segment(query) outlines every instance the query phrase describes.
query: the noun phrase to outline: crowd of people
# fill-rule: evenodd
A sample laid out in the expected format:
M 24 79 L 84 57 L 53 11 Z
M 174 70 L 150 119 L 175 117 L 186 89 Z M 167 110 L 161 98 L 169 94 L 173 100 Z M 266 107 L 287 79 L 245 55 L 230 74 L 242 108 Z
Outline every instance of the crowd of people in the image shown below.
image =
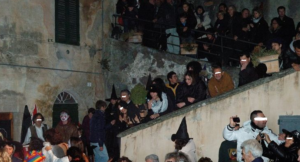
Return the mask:
M 109 143 L 113 141 L 117 143 L 112 135 L 108 130 L 112 130 L 117 123 L 117 120 L 109 121 L 105 120 L 105 115 L 108 109 L 105 101 L 99 100 L 96 103 L 96 108 L 90 108 L 89 113 L 84 120 L 86 123 L 89 119 L 89 129 L 87 133 L 81 129 L 77 129 L 77 135 L 73 135 L 69 134 L 65 136 L 58 128 L 45 129 L 46 125 L 42 124 L 43 115 L 39 113 L 33 117 L 34 125 L 29 128 L 31 135 L 29 143 L 25 142 L 23 147 L 28 149 L 26 151 L 22 150 L 22 143 L 9 140 L 0 135 L 0 161 L 3 162 L 76 162 L 132 162 L 129 158 L 124 156 L 120 157 L 113 149 Z M 229 119 L 229 124 L 224 127 L 223 136 L 225 140 L 221 145 L 219 151 L 219 162 L 231 162 L 235 161 L 256 162 L 272 161 L 279 162 L 300 162 L 300 132 L 296 130 L 290 131 L 283 129 L 279 135 L 274 134 L 267 126 L 268 119 L 261 110 L 254 110 L 250 115 L 250 120 L 243 123 L 242 128 L 239 124 L 240 120 L 238 116 L 231 116 Z M 211 158 L 205 157 L 198 158 L 196 153 L 197 145 L 189 135 L 185 116 L 182 120 L 176 133 L 171 135 L 171 139 L 174 143 L 174 152 L 167 153 L 163 162 L 212 162 Z M 145 157 L 145 162 L 159 162 L 159 157 L 153 153 Z M 66 120 L 70 122 L 67 112 L 63 111 L 61 114 L 61 121 Z M 42 132 L 36 131 L 41 128 L 45 128 Z M 88 141 L 84 138 L 89 134 Z M 68 126 L 76 127 L 74 123 Z M 42 135 L 43 139 L 38 137 Z M 66 142 L 65 143 L 63 137 L 65 137 Z
M 225 64 L 232 63 L 237 64 L 237 62 L 232 60 L 238 60 L 239 54 L 253 51 L 254 46 L 260 46 L 268 49 L 272 49 L 272 41 L 279 40 L 282 44 L 282 58 L 290 56 L 288 55 L 283 55 L 285 52 L 291 50 L 288 45 L 292 46 L 293 41 L 299 39 L 300 28 L 300 22 L 295 29 L 294 20 L 286 15 L 286 10 L 284 6 L 279 6 L 277 9 L 278 16 L 274 17 L 269 24 L 264 18 L 263 11 L 263 6 L 258 6 L 253 9 L 243 8 L 239 13 L 234 5 L 228 6 L 224 3 L 219 4 L 219 10 L 215 18 L 211 18 L 209 12 L 204 10 L 203 6 L 196 6 L 183 0 L 119 0 L 117 4 L 117 13 L 123 15 L 120 18 L 124 27 L 124 32 L 139 31 L 143 32 L 143 45 L 178 54 L 180 53 L 180 44 L 189 43 L 198 43 L 197 57 L 212 62 L 216 62 L 221 61 Z M 212 19 L 217 19 L 213 23 Z M 220 48 L 222 46 L 227 48 Z
M 179 81 L 175 72 L 171 71 L 166 76 L 169 82 L 165 84 L 162 78 L 148 79 L 148 84 L 144 87 L 147 92 L 146 98 L 144 98 L 145 107 L 142 109 L 131 100 L 131 92 L 127 89 L 121 90 L 119 98 L 113 85 L 111 96 L 106 101 L 100 100 L 97 101 L 94 108 L 89 109 L 80 126 L 76 125 L 72 122 L 68 111 L 65 110 L 60 113 L 60 121 L 55 128 L 49 129 L 47 125 L 43 124 L 44 118 L 41 113 L 35 114 L 32 119 L 34 125 L 29 127 L 25 138 L 23 144 L 27 151 L 23 152 L 21 142 L 7 140 L 3 138 L 0 143 L 3 153 L 3 159 L 8 158 L 12 161 L 66 161 L 104 162 L 109 161 L 131 161 L 126 157 L 120 157 L 120 139 L 116 136 L 120 133 L 137 125 L 148 122 L 166 114 L 182 109 L 194 103 L 223 94 L 234 89 L 234 84 L 229 74 L 222 70 L 222 66 L 217 64 L 212 65 L 213 75 L 208 81 L 201 75 L 202 65 L 196 61 L 192 61 L 186 65 L 186 71 L 182 82 Z M 266 126 L 266 119 L 262 111 L 253 111 L 250 116 L 250 121 L 244 122 L 242 129 L 237 126 L 238 121 L 233 119 L 237 117 L 230 117 L 230 123 L 224 130 L 223 135 L 226 140 L 221 145 L 219 155 L 220 162 L 235 159 L 241 161 L 243 151 L 243 158 L 250 151 L 254 151 L 246 145 L 257 145 L 253 141 L 249 141 L 244 144 L 245 140 L 254 138 L 260 141 L 262 146 L 263 152 L 253 152 L 249 153 L 249 158 L 258 158 L 261 153 L 265 157 L 276 159 L 280 161 L 285 158 L 293 158 L 293 162 L 297 159 L 298 141 L 300 139 L 298 130 L 291 132 L 283 130 L 284 134 L 278 137 L 269 130 Z M 173 152 L 166 155 L 166 161 L 174 161 L 185 158 L 192 162 L 197 162 L 196 149 L 196 145 L 188 135 L 186 122 L 184 118 L 176 134 L 173 134 L 171 138 L 175 145 L 174 149 L 182 153 Z M 259 78 L 258 74 L 251 64 L 251 60 L 249 54 L 243 54 L 240 58 L 241 70 L 239 76 L 239 86 L 247 84 Z M 291 151 L 292 157 L 285 155 L 280 149 Z M 295 41 L 295 51 L 299 51 L 299 47 L 300 41 Z M 207 162 L 212 161 L 208 158 L 201 158 L 199 161 Z M 153 154 L 144 160 L 155 157 Z
M 280 68 L 284 69 L 293 68 L 300 72 L 300 24 L 295 28 L 293 19 L 287 17 L 283 6 L 278 7 L 277 11 L 279 16 L 272 19 L 270 27 L 264 19 L 261 8 L 257 7 L 252 10 L 252 17 L 249 9 L 245 8 L 239 14 L 234 6 L 228 6 L 224 3 L 220 4 L 216 22 L 212 23 L 208 13 L 202 6 L 195 7 L 185 1 L 161 0 L 150 0 L 138 2 L 134 0 L 120 0 L 117 5 L 117 12 L 123 15 L 124 32 L 136 29 L 143 31 L 143 45 L 158 48 L 174 53 L 179 53 L 179 43 L 191 43 L 197 40 L 200 48 L 206 53 L 198 53 L 202 58 L 207 58 L 212 64 L 212 78 L 207 78 L 201 74 L 202 66 L 198 61 L 192 61 L 186 65 L 186 71 L 181 83 L 174 71 L 170 71 L 166 76 L 168 83 L 164 82 L 162 78 L 149 79 L 145 88 L 148 94 L 144 100 L 144 108 L 142 109 L 131 100 L 131 90 L 125 89 L 121 90 L 119 98 L 113 85 L 111 96 L 106 102 L 102 100 L 97 101 L 94 108 L 90 108 L 80 125 L 72 123 L 69 112 L 64 109 L 60 114 L 61 120 L 55 128 L 48 128 L 41 113 L 35 114 L 32 119 L 34 125 L 29 127 L 25 139 L 22 143 L 9 140 L 0 135 L 0 161 L 9 162 L 36 162 L 41 161 L 52 162 L 57 161 L 70 162 L 106 162 L 110 161 L 131 162 L 130 158 L 124 156 L 120 158 L 120 140 L 116 135 L 137 125 L 151 121 L 169 113 L 182 109 L 197 102 L 220 95 L 259 79 L 268 76 L 266 65 L 260 63 L 257 67 L 253 66 L 250 53 L 254 47 L 237 41 L 242 40 L 253 42 L 260 46 L 268 46 L 279 54 Z M 300 161 L 300 133 L 296 130 L 292 131 L 282 130 L 283 133 L 277 136 L 266 125 L 267 119 L 262 111 L 256 110 L 250 114 L 250 120 L 239 126 L 239 120 L 237 116 L 230 117 L 230 121 L 223 131 L 224 142 L 220 145 L 219 156 L 219 162 L 235 161 L 260 162 L 269 159 L 278 162 L 293 162 Z M 211 162 L 211 158 L 203 157 L 198 159 L 196 155 L 196 144 L 189 136 L 185 117 L 181 123 L 177 132 L 170 137 L 174 143 L 176 152 L 167 153 L 163 162 Z M 238 56 L 240 67 L 238 84 L 234 83 L 230 75 L 223 69 L 221 61 L 207 53 L 219 53 L 220 36 L 227 36 L 233 38 L 227 44 L 243 50 Z M 160 162 L 157 155 L 151 154 L 145 158 L 145 162 Z M 148 21 L 137 21 L 138 18 Z

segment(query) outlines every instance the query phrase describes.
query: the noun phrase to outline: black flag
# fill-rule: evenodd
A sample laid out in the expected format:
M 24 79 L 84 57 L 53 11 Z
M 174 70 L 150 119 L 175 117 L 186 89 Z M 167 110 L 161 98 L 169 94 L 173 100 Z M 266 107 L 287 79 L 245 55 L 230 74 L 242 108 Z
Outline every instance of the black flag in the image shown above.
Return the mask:
M 152 85 L 152 81 L 151 74 L 149 74 L 148 79 L 146 85 L 146 90 L 148 91 L 149 90 L 151 85 Z
M 28 129 L 31 125 L 32 121 L 31 120 L 31 115 L 30 113 L 27 105 L 25 105 L 25 107 L 23 115 L 22 127 L 21 136 L 21 140 L 20 140 L 22 144 L 24 142 L 26 134 Z

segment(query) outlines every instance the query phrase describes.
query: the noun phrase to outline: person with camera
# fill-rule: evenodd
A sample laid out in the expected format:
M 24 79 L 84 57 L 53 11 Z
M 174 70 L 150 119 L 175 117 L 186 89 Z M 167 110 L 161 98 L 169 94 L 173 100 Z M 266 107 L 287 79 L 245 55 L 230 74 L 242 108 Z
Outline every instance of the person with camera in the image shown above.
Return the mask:
M 285 141 L 285 142 L 279 145 L 275 142 L 271 140 L 268 134 L 264 133 L 259 136 L 258 136 L 257 140 L 260 141 L 261 144 L 263 149 L 263 156 L 267 157 L 271 159 L 275 162 L 297 162 L 298 155 L 297 153 L 299 148 L 300 138 L 300 133 L 296 130 L 290 132 L 284 129 L 281 131 L 286 134 Z M 268 147 L 266 147 L 265 142 L 268 144 Z
M 242 127 L 238 130 L 234 130 L 235 125 L 240 122 L 238 117 L 237 116 L 233 117 L 230 117 L 230 123 L 224 128 L 223 132 L 223 136 L 225 140 L 231 141 L 236 140 L 237 142 L 237 161 L 242 161 L 242 156 L 241 144 L 245 141 L 249 139 L 256 139 L 259 134 L 260 133 L 264 133 L 269 135 L 270 139 L 274 141 L 276 144 L 280 143 L 276 134 L 275 134 L 266 126 L 267 122 L 267 119 L 261 110 L 254 110 L 250 115 L 250 120 L 245 122 Z M 263 157 L 264 161 L 268 161 L 267 157 Z

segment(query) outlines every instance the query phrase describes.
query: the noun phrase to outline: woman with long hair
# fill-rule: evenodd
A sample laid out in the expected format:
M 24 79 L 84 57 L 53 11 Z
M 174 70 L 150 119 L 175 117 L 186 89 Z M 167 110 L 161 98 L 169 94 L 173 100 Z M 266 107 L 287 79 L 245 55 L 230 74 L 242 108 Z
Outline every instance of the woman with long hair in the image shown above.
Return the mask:
M 204 100 L 206 97 L 206 88 L 204 83 L 199 78 L 199 74 L 196 73 L 192 71 L 187 71 L 184 76 L 184 83 L 183 83 L 180 85 L 178 87 L 176 91 L 176 105 L 179 109 L 183 107 L 188 106 L 194 103 Z

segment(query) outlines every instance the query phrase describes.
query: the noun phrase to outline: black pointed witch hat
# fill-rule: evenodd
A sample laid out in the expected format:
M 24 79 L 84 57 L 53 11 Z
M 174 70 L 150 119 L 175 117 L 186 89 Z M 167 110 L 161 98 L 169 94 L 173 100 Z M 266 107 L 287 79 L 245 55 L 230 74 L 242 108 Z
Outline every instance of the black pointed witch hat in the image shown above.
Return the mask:
M 112 89 L 111 97 L 107 99 L 104 100 L 109 101 L 112 99 L 113 99 L 117 100 L 118 98 L 116 94 L 115 88 L 113 84 Z
M 23 143 L 25 139 L 25 137 L 27 133 L 28 128 L 30 127 L 32 122 L 31 118 L 31 114 L 30 113 L 27 105 L 25 105 L 23 116 L 22 126 L 21 135 L 21 143 Z
M 151 84 L 152 86 L 152 81 L 151 74 L 149 74 L 148 79 L 146 85 L 146 90 L 149 91 Z
M 189 136 L 187 129 L 186 119 L 185 116 L 182 120 L 182 121 L 178 129 L 176 134 L 174 134 L 171 136 L 171 140 L 174 141 L 177 139 L 190 139 Z

